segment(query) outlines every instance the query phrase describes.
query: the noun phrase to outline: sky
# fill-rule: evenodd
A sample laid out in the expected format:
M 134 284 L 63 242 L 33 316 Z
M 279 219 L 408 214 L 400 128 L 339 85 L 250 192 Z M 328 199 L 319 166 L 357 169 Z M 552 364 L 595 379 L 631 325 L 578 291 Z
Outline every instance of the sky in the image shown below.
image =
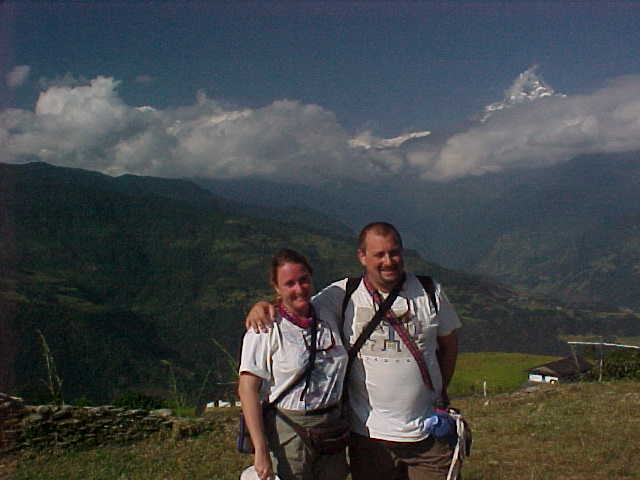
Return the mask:
M 583 154 L 640 151 L 640 2 L 605 1 L 467 2 L 298 1 L 294 2 L 99 1 L 3 1 L 0 8 L 0 161 L 14 163 L 41 161 L 118 175 L 125 173 L 170 177 L 259 178 L 312 184 L 347 179 L 377 182 L 401 176 L 445 182 L 471 175 L 553 165 Z

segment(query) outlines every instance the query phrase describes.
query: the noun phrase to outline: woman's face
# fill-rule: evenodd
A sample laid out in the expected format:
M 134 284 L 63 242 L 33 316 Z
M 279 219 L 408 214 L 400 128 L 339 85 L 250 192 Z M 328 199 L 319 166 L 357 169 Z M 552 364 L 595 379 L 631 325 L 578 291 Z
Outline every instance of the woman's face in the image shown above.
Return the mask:
M 277 269 L 275 289 L 279 295 L 285 308 L 293 313 L 304 316 L 308 316 L 311 295 L 313 290 L 311 273 L 301 264 L 295 263 L 285 263 Z

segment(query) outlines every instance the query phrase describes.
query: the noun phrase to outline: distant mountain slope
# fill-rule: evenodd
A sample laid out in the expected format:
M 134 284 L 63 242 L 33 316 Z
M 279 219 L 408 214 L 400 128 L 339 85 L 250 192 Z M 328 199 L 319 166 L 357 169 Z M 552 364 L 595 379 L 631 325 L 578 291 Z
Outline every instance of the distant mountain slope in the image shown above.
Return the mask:
M 581 158 L 561 167 L 556 167 L 527 180 L 527 186 L 520 184 L 507 191 L 485 211 L 494 224 L 492 243 L 481 257 L 476 258 L 471 270 L 490 275 L 512 284 L 520 285 L 541 293 L 556 295 L 568 301 L 590 304 L 601 303 L 640 310 L 640 155 L 624 155 Z
M 615 308 L 627 307 L 640 310 L 639 282 L 634 267 L 638 252 L 637 220 L 640 215 L 640 152 L 611 155 L 595 155 L 576 158 L 567 163 L 550 167 L 464 178 L 448 183 L 427 182 L 401 176 L 382 185 L 349 182 L 342 185 L 296 186 L 253 180 L 208 181 L 205 186 L 222 197 L 237 198 L 240 191 L 247 202 L 256 201 L 259 196 L 267 204 L 279 206 L 293 193 L 301 204 L 321 209 L 323 213 L 356 228 L 375 218 L 389 219 L 404 232 L 408 244 L 430 259 L 446 266 L 492 276 L 505 283 L 522 286 L 571 303 L 606 303 Z M 607 266 L 606 272 L 596 266 L 604 262 Z
M 325 210 L 326 199 L 324 195 L 320 194 L 321 200 L 315 202 L 316 194 L 313 188 L 306 186 L 290 184 L 275 184 L 256 180 L 232 181 L 222 181 L 198 178 L 192 181 L 198 185 L 217 195 L 220 208 L 232 212 L 241 212 L 245 215 L 262 218 L 306 225 L 313 225 L 314 229 L 331 234 L 352 235 L 354 230 L 339 216 L 333 214 L 331 209 Z
M 307 225 L 247 217 L 220 210 L 218 198 L 188 182 L 139 177 L 110 178 L 96 173 L 38 164 L 0 166 L 0 390 L 14 391 L 32 399 L 46 394 L 42 379 L 47 378 L 37 332 L 42 331 L 58 364 L 68 400 L 82 396 L 105 401 L 128 389 L 167 394 L 170 380 L 166 361 L 170 362 L 184 392 L 194 395 L 208 377 L 206 392 L 233 378 L 225 355 L 213 344 L 214 337 L 234 355 L 243 330 L 242 319 L 248 307 L 257 299 L 271 296 L 266 277 L 268 260 L 275 250 L 288 245 L 305 253 L 314 266 L 314 280 L 318 286 L 359 271 L 354 252 L 354 236 L 329 235 L 312 221 Z M 590 312 L 566 310 L 545 300 L 536 299 L 484 278 L 445 269 L 427 262 L 409 250 L 406 264 L 414 271 L 428 273 L 441 281 L 463 319 L 462 349 L 468 351 L 508 351 L 558 354 L 565 350 L 557 335 L 565 333 L 604 332 L 624 335 L 635 318 L 598 319 Z
M 514 283 L 542 294 L 551 293 L 560 298 L 583 304 L 615 304 L 618 308 L 640 309 L 640 214 L 615 218 L 599 219 L 572 226 L 566 224 L 559 228 L 551 222 L 536 228 L 516 228 L 501 235 L 486 256 L 477 265 L 477 270 Z

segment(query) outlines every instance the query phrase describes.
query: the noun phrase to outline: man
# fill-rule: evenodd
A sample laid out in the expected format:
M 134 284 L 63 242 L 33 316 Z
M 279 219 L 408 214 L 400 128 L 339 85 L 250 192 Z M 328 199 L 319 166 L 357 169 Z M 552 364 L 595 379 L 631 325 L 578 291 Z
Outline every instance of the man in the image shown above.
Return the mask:
M 397 285 L 401 288 L 386 317 L 368 338 L 353 361 L 348 380 L 348 397 L 353 431 L 349 449 L 352 478 L 358 480 L 381 479 L 442 480 L 447 478 L 453 448 L 449 443 L 430 434 L 430 419 L 438 406 L 442 407 L 448 403 L 446 388 L 454 372 L 457 355 L 457 331 L 460 321 L 439 285 L 435 285 L 436 306 L 432 304 L 429 296 L 416 276 L 404 270 L 402 239 L 391 223 L 375 222 L 364 227 L 360 234 L 357 255 L 364 269 L 363 279 L 351 296 L 345 312 L 343 330 L 347 343 L 352 346 L 365 326 L 372 318 L 382 302 Z M 343 279 L 327 287 L 314 297 L 313 304 L 320 318 L 334 321 L 340 326 L 347 279 Z M 255 327 L 264 321 L 263 307 L 255 306 L 247 319 L 247 325 Z M 417 348 L 414 357 L 400 331 L 408 332 L 409 340 Z M 404 329 L 394 326 L 393 322 L 402 324 Z

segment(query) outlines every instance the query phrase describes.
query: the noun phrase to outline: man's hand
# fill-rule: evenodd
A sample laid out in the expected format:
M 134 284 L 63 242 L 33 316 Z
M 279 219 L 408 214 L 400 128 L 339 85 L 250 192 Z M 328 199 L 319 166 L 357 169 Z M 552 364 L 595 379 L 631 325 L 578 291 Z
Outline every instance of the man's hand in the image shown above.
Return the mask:
M 275 308 L 271 303 L 264 301 L 259 301 L 250 310 L 245 320 L 245 325 L 247 330 L 252 329 L 257 333 L 266 332 L 273 325 L 275 317 Z

